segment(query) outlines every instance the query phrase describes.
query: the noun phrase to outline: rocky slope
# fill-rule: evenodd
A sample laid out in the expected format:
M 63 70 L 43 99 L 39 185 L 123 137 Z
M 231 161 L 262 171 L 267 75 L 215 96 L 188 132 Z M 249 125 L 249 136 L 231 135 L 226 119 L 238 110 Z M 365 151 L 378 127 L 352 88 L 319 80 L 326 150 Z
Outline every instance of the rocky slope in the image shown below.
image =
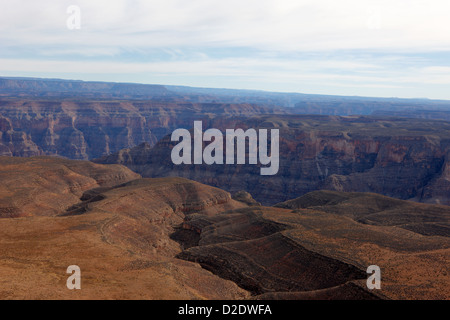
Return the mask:
M 248 297 L 248 293 L 232 282 L 221 278 L 201 268 L 198 264 L 180 260 L 173 257 L 181 251 L 180 245 L 169 237 L 176 227 L 182 223 L 185 215 L 195 211 L 206 216 L 247 206 L 234 200 L 227 192 L 180 178 L 166 179 L 135 179 L 140 177 L 123 167 L 97 165 L 87 162 L 43 158 L 19 159 L 20 163 L 14 163 L 12 158 L 2 158 L 0 164 L 3 179 L 8 173 L 11 177 L 6 187 L 0 188 L 0 211 L 4 203 L 13 202 L 19 212 L 28 212 L 35 206 L 42 206 L 44 201 L 51 209 L 44 212 L 36 208 L 34 215 L 23 217 L 3 217 L 0 221 L 0 299 L 240 299 Z M 71 265 L 77 265 L 81 268 L 82 289 L 71 291 L 66 288 L 66 268 Z M 119 179 L 124 172 L 130 175 Z
M 176 142 L 171 142 L 169 135 L 152 147 L 148 144 L 142 144 L 134 148 L 126 149 L 95 161 L 101 163 L 116 163 L 123 164 L 146 177 L 180 176 L 225 189 L 231 192 L 245 190 L 251 193 L 256 200 L 264 204 L 272 204 L 294 198 L 315 190 L 322 189 L 345 191 L 374 192 L 392 197 L 430 203 L 450 204 L 450 123 L 441 121 L 396 118 L 317 116 L 293 116 L 263 115 L 244 120 L 237 118 L 220 118 L 204 122 L 204 128 L 217 128 L 224 132 L 228 128 L 268 128 L 278 128 L 280 132 L 280 170 L 275 176 L 260 176 L 260 167 L 252 165 L 174 165 L 171 160 L 171 151 Z
M 3 157 L 0 162 L 0 171 L 7 184 L 0 192 L 0 204 L 12 202 L 21 213 L 34 206 L 42 206 L 44 200 L 53 209 L 43 214 L 42 210 L 25 217 L 4 216 L 0 221 L 0 299 L 392 299 L 449 299 L 448 280 L 450 211 L 448 207 L 407 202 L 373 194 L 320 191 L 271 207 L 260 206 L 246 191 L 232 195 L 225 191 L 181 178 L 141 179 L 120 165 L 109 166 L 45 157 L 22 159 Z M 366 267 L 372 264 L 380 266 L 382 273 L 382 290 L 369 291 L 365 284 L 367 278 Z M 82 289 L 70 291 L 66 287 L 68 265 L 78 265 L 81 269 Z
M 432 119 L 450 121 L 450 110 L 425 110 L 415 109 L 417 110 L 395 111 L 394 112 L 387 110 L 378 110 L 372 113 L 372 115 L 379 116 L 386 116 L 391 117 L 393 116 L 398 117 L 413 118 Z
M 53 216 L 79 202 L 84 192 L 88 190 L 100 187 L 108 187 L 140 178 L 139 175 L 120 165 L 105 166 L 87 162 L 44 157 L 24 158 L 0 157 L 0 218 L 31 216 Z
M 185 219 L 184 229 L 198 235 L 195 243 L 177 256 L 183 259 L 199 262 L 203 267 L 227 279 L 232 279 L 258 299 L 449 299 L 449 283 L 447 266 L 450 261 L 450 211 L 448 207 L 417 204 L 373 194 L 318 191 L 280 205 L 275 208 L 254 206 L 208 217 L 197 215 Z M 382 291 L 368 291 L 366 285 L 366 268 L 373 263 L 382 269 Z

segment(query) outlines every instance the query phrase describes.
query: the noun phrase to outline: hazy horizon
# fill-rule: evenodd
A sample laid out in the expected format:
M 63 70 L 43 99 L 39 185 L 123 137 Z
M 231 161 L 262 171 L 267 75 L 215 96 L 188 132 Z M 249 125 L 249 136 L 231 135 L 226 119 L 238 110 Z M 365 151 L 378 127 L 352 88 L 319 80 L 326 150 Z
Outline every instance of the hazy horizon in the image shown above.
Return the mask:
M 185 85 L 170 84 L 170 85 L 162 83 L 148 83 L 116 81 L 90 80 L 86 80 L 70 78 L 52 78 L 34 77 L 12 76 L 6 76 L 0 75 L 0 79 L 15 79 L 32 80 L 55 81 L 64 81 L 102 83 L 130 84 L 143 85 L 151 85 L 167 87 L 180 87 L 203 90 L 209 90 L 240 91 L 257 92 L 273 94 L 296 94 L 310 96 L 324 96 L 348 98 L 378 99 L 419 100 L 441 101 L 450 102 L 450 99 L 435 99 L 424 97 L 410 97 L 406 98 L 402 97 L 390 96 L 385 97 L 381 96 L 376 97 L 372 96 L 350 95 L 335 94 L 298 92 L 282 91 L 278 91 L 259 89 L 226 88 L 214 87 L 205 87 Z

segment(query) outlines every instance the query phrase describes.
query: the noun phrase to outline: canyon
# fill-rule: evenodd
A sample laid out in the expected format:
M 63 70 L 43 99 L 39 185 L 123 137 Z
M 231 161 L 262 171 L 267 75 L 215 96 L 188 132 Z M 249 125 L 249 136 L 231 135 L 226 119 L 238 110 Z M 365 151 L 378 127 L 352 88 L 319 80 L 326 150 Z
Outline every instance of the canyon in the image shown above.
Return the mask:
M 243 192 L 234 195 L 220 189 L 182 178 L 142 178 L 120 165 L 103 165 L 51 157 L 23 158 L 18 165 L 8 157 L 0 157 L 0 176 L 11 176 L 8 186 L 0 189 L 1 209 L 6 206 L 21 214 L 12 216 L 9 211 L 1 210 L 0 224 L 0 298 L 6 299 L 335 299 L 448 299 L 450 294 L 448 278 L 450 214 L 449 206 L 420 204 L 369 193 L 350 193 L 334 191 L 318 191 L 269 207 L 253 201 L 250 194 Z M 372 264 L 379 265 L 382 271 L 382 290 L 369 290 L 366 286 L 366 267 Z M 82 290 L 67 290 L 66 285 L 66 267 L 77 264 L 81 270 Z
M 267 177 L 259 175 L 259 167 L 247 164 L 225 165 L 175 165 L 171 160 L 171 151 L 175 144 L 168 135 L 152 146 L 145 143 L 133 148 L 126 149 L 93 161 L 99 163 L 122 164 L 145 177 L 179 176 L 221 188 L 233 193 L 242 190 L 248 191 L 257 201 L 267 205 L 271 205 L 294 198 L 315 190 L 324 190 L 373 192 L 405 200 L 450 205 L 450 123 L 444 121 L 364 116 L 257 115 L 244 119 L 237 117 L 221 117 L 204 121 L 204 128 L 235 129 L 279 129 L 279 172 L 275 175 Z
M 209 119 L 215 117 L 224 117 L 232 115 L 245 117 L 257 114 L 275 113 L 286 112 L 279 109 L 246 104 L 198 103 L 151 101 L 93 101 L 89 100 L 77 101 L 72 101 L 6 98 L 0 98 L 0 155 L 27 157 L 25 156 L 55 155 L 73 159 L 94 159 L 127 148 L 136 146 L 144 142 L 154 144 L 163 137 L 178 128 L 189 128 L 195 120 Z
M 259 300 L 310 300 L 449 299 L 450 225 L 450 141 L 449 102 L 439 100 L 347 97 L 174 86 L 0 77 L 0 299 L 54 299 Z M 232 163 L 216 150 L 226 150 L 225 139 L 195 139 L 194 123 L 200 124 L 206 133 L 208 129 L 256 132 L 278 132 L 277 173 L 270 176 L 260 175 L 267 163 L 251 162 L 251 150 L 266 154 L 275 144 L 270 135 L 266 142 L 240 153 L 243 160 Z M 187 134 L 182 144 L 210 151 L 208 161 L 187 161 L 175 165 L 171 156 L 179 143 L 170 137 L 178 129 Z M 83 290 L 67 290 L 67 269 L 70 265 L 80 266 Z M 382 290 L 369 290 L 366 284 L 370 264 L 381 267 Z

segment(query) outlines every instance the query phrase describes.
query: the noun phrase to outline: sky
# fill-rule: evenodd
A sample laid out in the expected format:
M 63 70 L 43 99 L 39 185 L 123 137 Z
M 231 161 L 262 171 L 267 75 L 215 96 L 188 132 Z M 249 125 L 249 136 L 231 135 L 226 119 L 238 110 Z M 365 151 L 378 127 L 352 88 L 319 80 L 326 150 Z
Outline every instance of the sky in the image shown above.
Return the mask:
M 217 88 L 248 89 L 271 91 L 355 96 L 450 99 L 450 0 L 339 0 L 221 0 L 0 0 L 0 76 L 35 77 L 174 85 Z

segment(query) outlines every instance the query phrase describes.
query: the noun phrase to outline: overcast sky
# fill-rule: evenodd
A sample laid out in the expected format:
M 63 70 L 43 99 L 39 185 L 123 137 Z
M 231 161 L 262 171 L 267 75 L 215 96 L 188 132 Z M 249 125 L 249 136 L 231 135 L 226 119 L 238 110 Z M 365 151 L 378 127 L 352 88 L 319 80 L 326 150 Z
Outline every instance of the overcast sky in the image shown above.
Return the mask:
M 356 0 L 126 0 L 0 0 L 0 76 L 25 76 L 88 80 L 165 84 L 291 92 L 390 97 L 424 97 L 438 99 L 450 99 L 450 0 L 398 0 L 380 1 Z M 74 5 L 80 9 L 80 29 L 69 29 L 76 26 L 76 13 L 67 8 Z

